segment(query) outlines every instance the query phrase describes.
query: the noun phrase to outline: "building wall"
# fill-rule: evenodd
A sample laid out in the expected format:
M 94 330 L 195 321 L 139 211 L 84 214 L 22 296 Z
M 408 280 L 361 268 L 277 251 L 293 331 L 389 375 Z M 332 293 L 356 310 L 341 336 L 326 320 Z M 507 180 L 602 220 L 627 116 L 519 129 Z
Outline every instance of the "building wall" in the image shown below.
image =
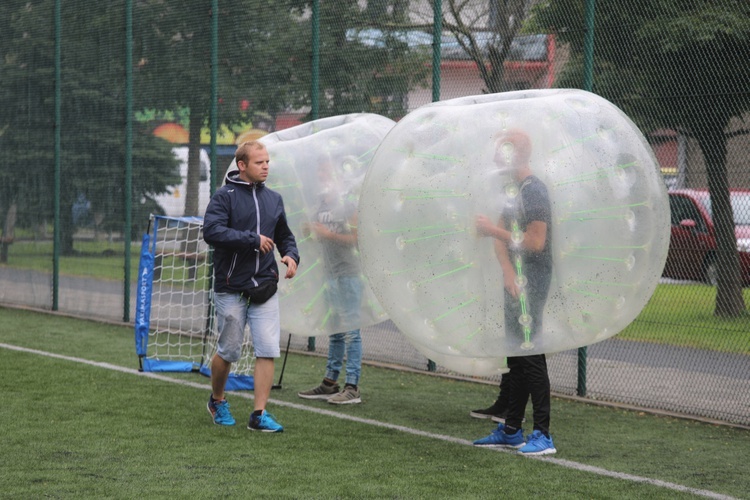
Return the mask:
M 649 139 L 666 176 L 674 175 L 674 187 L 681 188 L 696 188 L 700 189 L 708 187 L 708 179 L 704 155 L 695 138 L 677 133 L 673 131 L 660 131 L 659 134 L 653 134 Z M 729 187 L 739 189 L 750 189 L 750 126 L 750 112 L 742 119 L 736 118 L 732 120 L 726 131 L 727 139 L 726 167 Z M 654 141 L 654 135 L 660 136 Z

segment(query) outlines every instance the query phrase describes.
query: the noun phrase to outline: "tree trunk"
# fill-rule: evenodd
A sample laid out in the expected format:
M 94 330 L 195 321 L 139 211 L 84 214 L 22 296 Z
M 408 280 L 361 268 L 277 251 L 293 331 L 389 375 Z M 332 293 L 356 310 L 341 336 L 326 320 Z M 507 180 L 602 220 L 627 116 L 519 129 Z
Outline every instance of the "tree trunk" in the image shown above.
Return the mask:
M 4 264 L 8 262 L 9 247 L 14 241 L 16 219 L 17 217 L 17 205 L 14 201 L 10 206 L 6 215 L 5 221 L 4 223 L 2 236 L 0 239 L 0 263 Z
M 71 187 L 64 184 L 61 187 L 60 211 L 59 218 L 60 244 L 60 254 L 63 256 L 75 256 L 74 236 L 76 229 L 73 221 L 72 208 L 74 201 L 74 197 L 69 194 L 74 191 Z
M 488 61 L 491 68 L 485 81 L 486 88 L 489 93 L 497 93 L 509 90 L 508 86 L 505 81 L 505 68 L 504 64 L 510 52 L 512 44 L 521 25 L 526 16 L 526 8 L 527 0 L 518 0 L 504 1 L 490 0 L 489 5 L 490 9 L 490 27 L 498 36 L 495 41 L 488 48 Z M 481 60 L 476 63 L 481 64 Z
M 188 159 L 185 199 L 185 205 L 183 215 L 188 216 L 199 216 L 199 200 L 200 166 L 201 130 L 203 126 L 205 115 L 203 112 L 197 109 L 190 109 Z
M 204 122 L 205 114 L 197 109 L 190 110 L 188 157 L 188 167 L 185 198 L 185 208 L 183 216 L 199 216 L 199 211 L 200 156 L 201 138 L 201 130 Z M 198 242 L 200 238 L 200 231 L 197 225 L 192 225 L 182 232 L 183 236 L 182 250 L 189 279 L 195 279 L 195 258 L 198 252 Z
M 694 133 L 705 158 L 713 220 L 717 244 L 716 258 L 717 278 L 717 294 L 714 314 L 719 317 L 737 317 L 743 315 L 745 310 L 736 238 L 733 212 L 730 200 L 729 187 L 726 168 L 726 139 L 723 125 L 705 123 Z

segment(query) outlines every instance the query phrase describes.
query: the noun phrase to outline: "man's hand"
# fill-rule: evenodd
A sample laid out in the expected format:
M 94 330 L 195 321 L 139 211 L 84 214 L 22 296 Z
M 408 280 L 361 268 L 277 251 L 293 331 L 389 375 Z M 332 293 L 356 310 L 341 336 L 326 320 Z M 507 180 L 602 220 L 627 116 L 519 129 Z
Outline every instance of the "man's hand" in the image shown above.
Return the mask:
M 261 254 L 265 254 L 274 250 L 275 244 L 273 240 L 263 235 L 260 235 L 260 245 L 259 250 Z
M 287 266 L 287 270 L 285 276 L 286 279 L 291 279 L 296 275 L 297 265 L 296 261 L 292 258 L 288 256 L 281 257 L 281 262 Z
M 312 223 L 312 230 L 319 239 L 333 239 L 335 236 L 325 225 L 317 222 Z
M 516 281 L 516 273 L 513 271 L 505 272 L 504 270 L 503 274 L 504 278 L 504 285 L 507 292 L 514 298 L 518 298 L 520 291 L 518 285 Z
M 496 227 L 486 216 L 482 215 L 477 215 L 475 225 L 476 229 L 479 236 L 493 236 L 496 229 Z

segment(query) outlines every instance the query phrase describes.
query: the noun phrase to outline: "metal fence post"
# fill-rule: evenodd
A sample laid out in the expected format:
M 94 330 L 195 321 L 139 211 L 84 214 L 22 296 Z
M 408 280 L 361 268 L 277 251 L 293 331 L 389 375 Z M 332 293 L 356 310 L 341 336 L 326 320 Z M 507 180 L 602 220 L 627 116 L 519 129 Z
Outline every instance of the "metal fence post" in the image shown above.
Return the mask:
M 586 0 L 585 25 L 584 56 L 584 90 L 592 91 L 593 85 L 593 61 L 594 37 L 595 0 Z M 585 346 L 578 349 L 577 391 L 577 396 L 585 396 L 587 391 L 586 385 L 587 369 L 587 347 Z
M 123 288 L 124 292 L 123 303 L 123 322 L 130 322 L 130 285 L 131 263 L 132 217 L 132 160 L 133 138 L 133 76 L 132 65 L 133 37 L 132 0 L 126 0 L 125 7 L 125 112 L 125 164 L 124 201 L 125 205 L 124 240 L 124 279 Z
M 59 288 L 60 284 L 59 277 L 60 251 L 61 239 L 60 216 L 61 192 L 61 86 L 61 39 L 62 23 L 61 0 L 56 0 L 54 6 L 54 105 L 54 211 L 53 256 L 52 295 L 52 310 L 56 312 L 59 308 Z

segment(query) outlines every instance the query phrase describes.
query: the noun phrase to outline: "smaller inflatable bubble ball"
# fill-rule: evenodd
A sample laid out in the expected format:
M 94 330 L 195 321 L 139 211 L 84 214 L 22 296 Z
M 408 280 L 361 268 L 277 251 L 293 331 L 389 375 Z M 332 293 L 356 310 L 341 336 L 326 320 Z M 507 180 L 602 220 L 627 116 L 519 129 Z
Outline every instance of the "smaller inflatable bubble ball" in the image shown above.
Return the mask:
M 361 269 L 357 238 L 357 208 L 362 181 L 376 149 L 395 122 L 380 115 L 361 113 L 336 116 L 320 119 L 264 136 L 260 140 L 267 148 L 270 158 L 270 169 L 267 186 L 282 195 L 289 224 L 296 238 L 301 258 L 296 277 L 289 280 L 282 278 L 278 281 L 282 329 L 296 335 L 317 336 L 350 331 L 384 321 L 387 316 L 373 294 Z M 286 269 L 276 252 L 280 270 Z
M 640 313 L 657 285 L 665 261 L 669 239 L 669 210 L 665 185 L 650 147 L 634 123 L 613 104 L 594 94 L 578 90 L 543 89 L 467 97 L 429 104 L 409 113 L 386 136 L 373 159 L 361 189 L 359 212 L 359 236 L 363 267 L 373 290 L 391 319 L 424 355 L 454 356 L 453 368 L 473 376 L 497 372 L 501 358 L 562 351 L 592 344 L 617 334 Z M 543 247 L 535 250 L 540 219 L 545 230 Z M 504 240 L 492 235 L 488 225 L 504 229 Z M 521 179 L 521 165 L 530 177 Z

